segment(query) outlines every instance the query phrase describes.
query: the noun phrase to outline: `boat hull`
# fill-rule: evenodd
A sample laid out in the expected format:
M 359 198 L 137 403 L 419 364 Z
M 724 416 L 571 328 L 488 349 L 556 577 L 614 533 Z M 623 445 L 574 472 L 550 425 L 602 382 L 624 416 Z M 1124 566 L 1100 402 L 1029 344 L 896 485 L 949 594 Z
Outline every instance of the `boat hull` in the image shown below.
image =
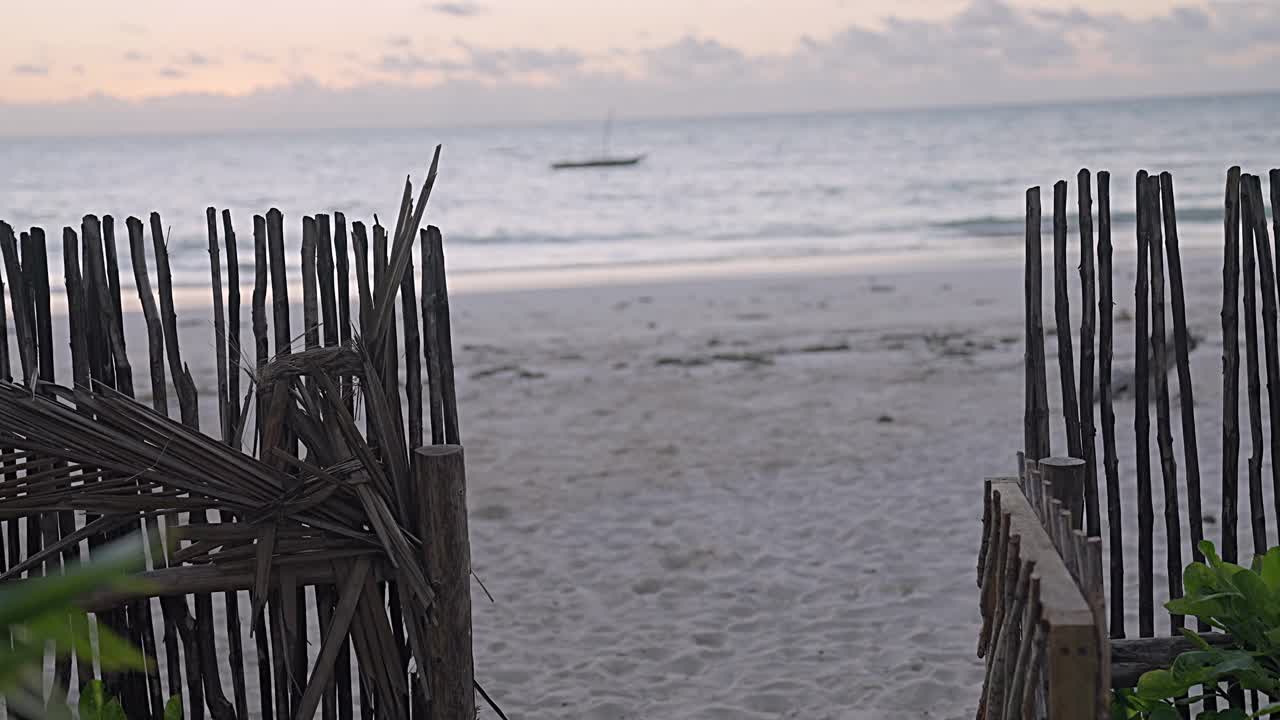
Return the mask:
M 600 158 L 582 161 L 570 161 L 558 162 L 551 165 L 552 169 L 558 170 L 634 166 L 644 159 L 644 154 L 639 156 L 612 158 Z

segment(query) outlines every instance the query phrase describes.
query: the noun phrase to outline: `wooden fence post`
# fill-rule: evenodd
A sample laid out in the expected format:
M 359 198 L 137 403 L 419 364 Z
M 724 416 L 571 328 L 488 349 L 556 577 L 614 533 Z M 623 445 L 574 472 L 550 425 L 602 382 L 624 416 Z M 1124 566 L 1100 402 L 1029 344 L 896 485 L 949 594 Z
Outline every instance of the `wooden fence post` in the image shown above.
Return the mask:
M 1085 491 L 1085 464 L 1083 459 L 1067 457 L 1053 457 L 1040 460 L 1040 467 L 1044 481 L 1051 489 L 1052 497 L 1061 501 L 1063 507 L 1070 510 L 1072 529 L 1081 530 L 1084 513 Z
M 446 444 L 427 446 L 417 449 L 418 519 L 423 542 L 427 575 L 436 593 L 436 600 L 429 611 L 434 617 L 426 637 L 430 662 L 426 669 L 430 693 L 431 717 L 445 719 L 470 719 L 475 717 L 475 702 L 470 589 L 470 557 L 463 448 L 459 445 Z

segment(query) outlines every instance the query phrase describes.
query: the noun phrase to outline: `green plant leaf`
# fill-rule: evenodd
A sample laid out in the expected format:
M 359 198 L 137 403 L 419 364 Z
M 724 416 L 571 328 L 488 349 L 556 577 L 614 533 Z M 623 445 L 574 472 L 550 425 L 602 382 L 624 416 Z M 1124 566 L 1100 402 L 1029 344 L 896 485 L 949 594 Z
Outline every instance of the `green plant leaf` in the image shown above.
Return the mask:
M 1212 649 L 1206 640 L 1197 632 L 1188 628 L 1181 628 L 1181 633 L 1200 650 L 1208 651 Z
M 1208 566 L 1215 567 L 1222 563 L 1216 552 L 1216 548 L 1212 542 L 1207 540 L 1202 540 L 1197 546 L 1200 552 L 1206 559 Z
M 1183 578 L 1186 596 L 1196 596 L 1213 590 L 1216 582 L 1216 575 L 1210 567 L 1202 563 L 1194 562 L 1185 567 Z
M 38 615 L 58 609 L 70 609 L 75 601 L 101 588 L 114 586 L 129 574 L 143 568 L 145 560 L 141 540 L 134 536 L 112 543 L 96 553 L 91 562 L 70 566 L 62 575 L 51 575 L 0 588 L 0 627 L 7 627 Z
M 1138 697 L 1150 700 L 1160 700 L 1181 695 L 1195 683 L 1181 681 L 1171 670 L 1160 669 L 1147 672 L 1140 677 L 1136 688 Z
M 81 720 L 95 720 L 101 718 L 107 702 L 105 687 L 101 680 L 92 680 L 81 688 L 78 706 Z
M 176 695 L 169 699 L 165 705 L 163 716 L 163 720 L 183 720 L 183 707 L 180 695 Z
M 1280 591 L 1280 547 L 1269 549 L 1266 554 L 1261 556 L 1260 571 L 1261 577 L 1271 591 L 1275 592 Z
M 102 681 L 94 680 L 84 686 L 81 690 L 79 705 L 79 714 L 80 720 L 128 720 L 118 699 L 107 695 Z

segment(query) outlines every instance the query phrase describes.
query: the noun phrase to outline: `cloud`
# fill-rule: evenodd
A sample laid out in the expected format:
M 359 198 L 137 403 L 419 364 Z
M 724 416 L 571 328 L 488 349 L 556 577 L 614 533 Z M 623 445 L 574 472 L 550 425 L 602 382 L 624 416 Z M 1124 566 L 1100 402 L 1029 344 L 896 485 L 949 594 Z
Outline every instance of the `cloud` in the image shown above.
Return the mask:
M 585 63 L 586 57 L 578 52 L 562 48 L 548 50 L 522 47 L 493 49 L 472 46 L 458 41 L 456 57 L 427 56 L 412 52 L 395 52 L 382 54 L 371 66 L 375 71 L 406 77 L 422 73 L 443 73 L 451 76 L 480 77 L 490 80 L 512 78 L 537 73 L 555 75 L 577 70 Z
M 412 43 L 412 39 L 407 35 L 399 34 L 401 35 L 392 35 L 387 38 L 387 44 L 393 47 L 409 47 Z
M 144 63 L 150 61 L 150 56 L 135 50 L 131 50 L 126 52 L 122 55 L 122 59 L 126 62 L 133 63 Z
M 71 69 L 73 73 L 79 76 L 83 76 L 86 71 L 84 66 L 80 64 L 75 64 L 77 65 L 73 65 Z
M 425 6 L 429 11 L 440 14 L 456 17 L 471 17 L 480 15 L 488 12 L 488 8 L 480 3 L 470 2 L 439 2 L 435 3 L 430 3 Z
M 424 72 L 457 72 L 465 69 L 465 65 L 453 61 L 407 53 L 388 53 L 381 56 L 374 64 L 374 70 L 405 77 Z
M 174 63 L 184 65 L 191 67 L 203 67 L 218 64 L 217 59 L 198 52 L 192 51 L 177 57 L 173 61 Z
M 748 69 L 752 63 L 743 52 L 710 38 L 701 38 L 690 35 L 670 44 L 642 52 L 642 56 L 650 73 L 661 78 L 675 79 L 739 74 Z
M 16 75 L 27 76 L 47 76 L 51 68 L 46 64 L 22 63 L 12 66 L 12 73 Z
M 329 84 L 301 77 L 314 50 L 302 47 L 293 61 L 280 49 L 281 62 L 294 69 L 289 82 L 236 95 L 176 93 L 134 101 L 100 95 L 51 103 L 0 103 L 0 134 L 222 129 L 339 127 L 412 122 L 444 125 L 494 121 L 541 122 L 597 116 L 604 106 L 629 117 L 1029 102 L 1086 98 L 1280 90 L 1274 69 L 1280 60 L 1280 3 L 1252 0 L 1203 6 L 1182 4 L 1155 16 L 1135 18 L 1103 11 L 1026 9 L 1006 0 L 972 0 L 953 15 L 929 20 L 892 16 L 801 39 L 787 51 L 753 54 L 711 35 L 691 34 L 663 44 L 586 53 L 571 48 L 481 47 L 458 42 L 434 52 L 417 52 L 412 45 L 362 49 L 354 72 Z M 180 78 L 197 65 L 172 63 L 160 70 L 162 77 Z
M 582 66 L 585 60 L 585 56 L 575 51 L 564 48 L 548 50 L 532 48 L 491 49 L 474 47 L 459 43 L 467 54 L 466 67 L 477 74 L 496 78 L 527 73 L 553 73 L 574 70 Z
M 273 64 L 277 61 L 273 57 L 265 54 L 253 51 L 247 51 L 241 54 L 242 61 L 257 64 Z

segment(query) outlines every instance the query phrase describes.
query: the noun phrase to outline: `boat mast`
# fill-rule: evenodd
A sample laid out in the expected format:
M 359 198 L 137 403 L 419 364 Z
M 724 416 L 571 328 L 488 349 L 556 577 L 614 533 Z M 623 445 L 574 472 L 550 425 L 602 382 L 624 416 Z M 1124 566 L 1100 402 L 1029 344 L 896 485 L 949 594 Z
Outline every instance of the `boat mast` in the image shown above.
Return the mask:
M 613 119 L 613 111 L 611 108 L 607 114 L 602 141 L 602 153 L 601 157 L 605 158 L 609 157 L 609 144 Z

